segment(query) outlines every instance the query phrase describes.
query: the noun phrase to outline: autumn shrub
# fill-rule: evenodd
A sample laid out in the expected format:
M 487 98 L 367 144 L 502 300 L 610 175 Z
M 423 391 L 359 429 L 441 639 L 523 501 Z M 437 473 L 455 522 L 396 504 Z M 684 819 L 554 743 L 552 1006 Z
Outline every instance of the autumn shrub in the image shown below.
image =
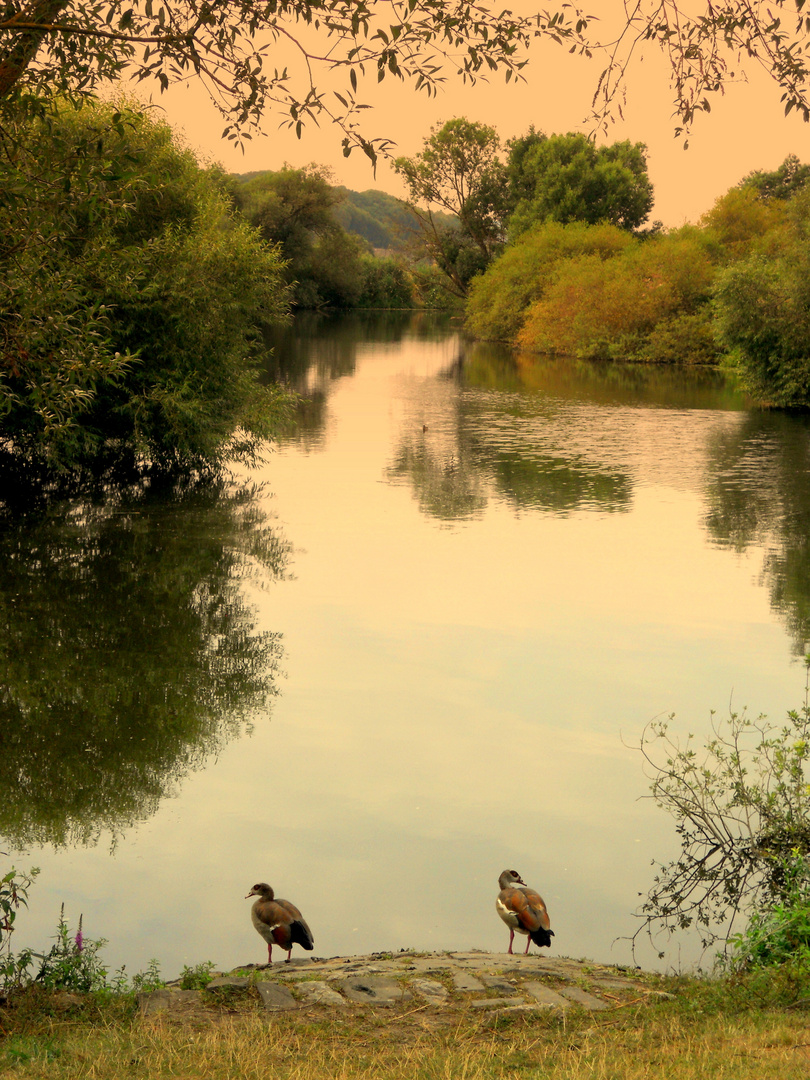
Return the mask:
M 713 243 L 716 257 L 723 261 L 732 261 L 745 256 L 756 241 L 781 225 L 785 215 L 785 203 L 778 201 L 763 201 L 753 187 L 734 187 L 719 198 L 710 210 L 701 217 L 700 225 L 705 232 L 707 242 Z
M 709 298 L 714 272 L 712 260 L 700 238 L 693 230 L 685 230 L 633 244 L 608 261 L 593 255 L 583 255 L 560 264 L 543 297 L 530 307 L 518 339 L 520 346 L 529 350 L 594 359 L 652 359 L 648 346 L 650 335 L 660 326 L 669 322 L 669 353 L 682 355 L 686 350 L 672 340 L 678 329 L 674 316 L 694 314 Z
M 718 362 L 721 352 L 716 336 L 711 311 L 709 305 L 703 305 L 695 312 L 679 312 L 657 323 L 651 330 L 636 356 L 640 360 L 653 363 L 713 364 Z
M 532 303 L 542 298 L 563 262 L 581 256 L 592 256 L 596 264 L 625 250 L 636 242 L 628 232 L 611 225 L 589 225 L 581 222 L 568 224 L 548 222 L 534 228 L 508 247 L 487 272 L 472 282 L 466 312 L 466 326 L 473 334 L 481 339 L 514 342 L 518 337 L 527 311 Z

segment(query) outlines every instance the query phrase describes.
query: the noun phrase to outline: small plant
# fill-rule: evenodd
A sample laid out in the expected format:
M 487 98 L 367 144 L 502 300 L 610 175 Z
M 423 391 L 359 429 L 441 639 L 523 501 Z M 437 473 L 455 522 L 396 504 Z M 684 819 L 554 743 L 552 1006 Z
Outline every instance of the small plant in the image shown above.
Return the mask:
M 806 860 L 797 856 L 783 868 L 785 884 L 781 900 L 763 911 L 753 911 L 745 930 L 730 939 L 732 951 L 724 963 L 729 970 L 738 971 L 787 964 L 810 969 L 810 868 Z
M 165 987 L 165 982 L 160 973 L 159 961 L 153 957 L 149 962 L 145 971 L 137 973 L 132 977 L 132 990 L 136 993 L 148 993 Z
M 81 915 L 77 932 L 73 935 L 64 917 L 64 905 L 62 905 L 55 942 L 47 954 L 38 958 L 42 961 L 35 980 L 51 991 L 56 989 L 80 992 L 90 992 L 107 988 L 107 968 L 99 961 L 98 952 L 107 944 L 104 939 L 92 940 L 83 935 Z
M 181 988 L 186 990 L 205 989 L 212 980 L 212 972 L 215 965 L 209 961 L 198 963 L 195 967 L 184 966 L 180 979 L 180 984 Z
M 33 868 L 27 873 L 20 873 L 13 866 L 0 880 L 0 990 L 6 991 L 20 985 L 26 981 L 26 976 L 31 963 L 31 950 L 23 950 L 16 958 L 11 949 L 11 935 L 15 927 L 16 916 L 20 906 L 27 906 L 28 891 L 39 872 L 38 868 Z

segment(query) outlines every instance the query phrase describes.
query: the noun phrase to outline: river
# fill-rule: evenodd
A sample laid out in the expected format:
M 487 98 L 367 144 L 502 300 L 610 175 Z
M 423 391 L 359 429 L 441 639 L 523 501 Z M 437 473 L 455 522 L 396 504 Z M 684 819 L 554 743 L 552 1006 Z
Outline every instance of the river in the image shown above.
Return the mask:
M 803 649 L 810 619 L 808 421 L 753 409 L 718 373 L 545 361 L 466 341 L 447 317 L 393 315 L 304 319 L 278 338 L 270 369 L 282 370 L 307 399 L 298 419 L 258 469 L 212 487 L 123 492 L 34 512 L 3 528 L 0 600 L 5 626 L 4 762 L 0 767 L 0 846 L 17 866 L 42 868 L 14 937 L 16 946 L 46 947 L 61 911 L 89 937 L 107 939 L 106 961 L 133 974 L 155 957 L 167 978 L 206 959 L 225 969 L 267 955 L 249 917 L 248 889 L 264 879 L 301 908 L 315 935 L 315 956 L 415 949 L 505 949 L 509 934 L 493 910 L 499 873 L 512 867 L 545 896 L 559 954 L 628 963 L 636 909 L 660 861 L 678 852 L 674 822 L 651 802 L 638 744 L 647 723 L 672 713 L 675 734 L 708 733 L 711 713 L 745 708 L 778 721 L 804 701 Z M 662 944 L 664 960 L 642 944 L 637 962 L 675 969 L 696 962 L 696 945 L 686 937 Z

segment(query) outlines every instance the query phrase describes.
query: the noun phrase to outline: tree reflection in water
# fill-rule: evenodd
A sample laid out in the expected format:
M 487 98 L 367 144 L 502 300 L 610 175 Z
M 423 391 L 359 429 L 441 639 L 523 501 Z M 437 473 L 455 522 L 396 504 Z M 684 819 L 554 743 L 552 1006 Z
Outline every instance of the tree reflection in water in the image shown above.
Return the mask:
M 246 580 L 268 581 L 283 576 L 290 548 L 269 523 L 260 506 L 258 488 L 222 479 L 198 480 L 184 484 L 137 484 L 93 500 L 68 499 L 0 523 L 0 718 L 4 747 L 0 759 L 0 831 L 7 845 L 93 843 L 104 829 L 116 836 L 137 821 L 149 817 L 178 781 L 269 709 L 282 649 L 280 635 L 260 630 L 242 589 Z
M 782 412 L 755 411 L 748 414 L 740 426 L 717 437 L 711 446 L 711 473 L 708 487 L 709 509 L 706 520 L 707 529 L 715 542 L 742 552 L 754 544 L 764 547 L 763 582 L 768 587 L 772 606 L 784 620 L 797 654 L 805 654 L 810 640 L 810 417 Z

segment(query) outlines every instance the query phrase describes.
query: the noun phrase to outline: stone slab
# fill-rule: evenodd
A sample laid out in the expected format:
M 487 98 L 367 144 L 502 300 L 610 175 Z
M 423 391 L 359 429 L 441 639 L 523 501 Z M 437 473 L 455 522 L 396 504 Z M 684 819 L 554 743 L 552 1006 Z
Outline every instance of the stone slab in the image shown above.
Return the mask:
M 496 990 L 501 993 L 510 994 L 517 994 L 517 987 L 500 976 L 483 974 L 481 977 L 487 988 Z
M 530 981 L 523 984 L 522 989 L 532 997 L 540 1004 L 544 1006 L 562 1009 L 570 1008 L 572 1003 L 555 990 L 541 982 Z
M 476 999 L 469 1002 L 472 1007 L 478 1009 L 489 1009 L 515 1005 L 515 997 L 507 998 L 492 998 Z
M 389 1006 L 409 998 L 410 994 L 396 980 L 380 976 L 353 977 L 341 981 L 340 987 L 348 1000 L 355 1003 Z
M 195 1007 L 201 1003 L 201 992 L 197 990 L 173 990 L 162 989 L 154 991 L 137 994 L 137 1001 L 141 1014 L 146 1016 L 160 1014 L 185 1012 L 190 1007 Z
M 634 990 L 643 989 L 642 984 L 637 980 L 619 976 L 605 976 L 597 974 L 589 976 L 589 981 L 597 988 L 603 988 L 606 990 Z
M 326 982 L 314 980 L 298 984 L 299 990 L 310 1004 L 319 1004 L 331 1006 L 347 1006 L 346 999 Z
M 571 986 L 562 987 L 559 993 L 572 1002 L 591 1011 L 599 1011 L 609 1008 L 608 1004 L 591 994 L 577 987 Z
M 436 1004 L 443 1004 L 449 999 L 449 993 L 446 987 L 437 980 L 424 978 L 412 978 L 410 981 L 410 988 L 421 997 L 430 1002 Z
M 262 999 L 265 1008 L 271 1011 L 299 1008 L 299 1003 L 288 988 L 273 982 L 262 981 L 255 985 Z
M 453 971 L 453 980 L 455 989 L 460 992 L 480 992 L 485 990 L 484 984 L 474 976 L 465 971 Z

